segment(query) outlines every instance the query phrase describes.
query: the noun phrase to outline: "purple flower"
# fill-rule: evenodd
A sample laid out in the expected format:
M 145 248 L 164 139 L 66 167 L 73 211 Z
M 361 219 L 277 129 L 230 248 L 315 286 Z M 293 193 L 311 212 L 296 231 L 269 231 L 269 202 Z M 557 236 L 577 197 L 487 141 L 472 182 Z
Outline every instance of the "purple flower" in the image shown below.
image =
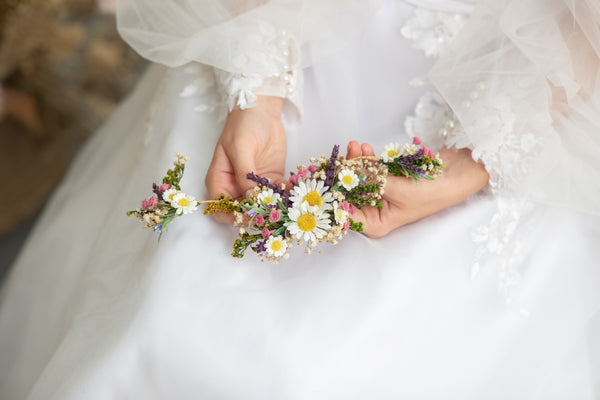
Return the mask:
M 164 192 L 159 189 L 163 186 L 161 184 L 160 188 L 156 183 L 153 183 L 152 186 L 153 190 L 152 188 L 153 193 L 157 195 L 158 200 L 164 201 L 162 200 L 164 200 L 162 196 L 163 193 Z
M 162 225 L 158 225 L 154 227 L 155 232 L 160 233 L 162 232 Z
M 280 194 L 282 203 L 287 207 L 291 207 L 291 203 L 289 199 L 289 195 L 281 187 L 281 186 L 269 183 L 269 180 L 251 172 L 247 174 L 247 179 L 253 181 L 257 183 L 261 186 L 265 186 L 272 189 L 276 193 Z
M 331 155 L 331 156 L 328 162 L 326 174 L 326 178 L 324 184 L 326 186 L 331 187 L 333 183 L 334 179 L 335 172 L 336 166 L 335 164 L 338 158 L 339 152 L 339 145 L 334 145 Z
M 255 248 L 257 253 L 259 254 L 266 251 L 265 242 L 265 240 L 256 241 L 257 245 Z
M 423 171 L 423 169 L 415 164 L 415 161 L 423 157 L 425 152 L 422 148 L 414 154 L 398 158 L 395 163 L 402 165 L 412 174 L 416 174 L 420 176 Z

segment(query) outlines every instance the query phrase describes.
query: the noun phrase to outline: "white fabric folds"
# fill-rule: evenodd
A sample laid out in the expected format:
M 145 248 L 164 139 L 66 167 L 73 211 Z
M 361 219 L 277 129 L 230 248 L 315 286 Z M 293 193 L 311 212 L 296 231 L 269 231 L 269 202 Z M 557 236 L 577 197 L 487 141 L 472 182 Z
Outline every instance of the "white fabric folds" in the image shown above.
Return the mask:
M 333 399 L 594 400 L 600 395 L 600 217 L 592 201 L 597 192 L 598 80 L 598 6 L 591 1 L 530 0 L 526 2 L 487 0 L 480 5 L 453 47 L 446 48 L 431 77 L 457 116 L 437 93 L 425 108 L 425 89 L 408 83 L 429 70 L 434 62 L 403 37 L 403 25 L 413 19 L 414 6 L 398 0 L 387 0 L 370 22 L 375 3 L 354 1 L 278 1 L 124 0 L 119 6 L 119 26 L 126 39 L 146 57 L 177 68 L 152 65 L 134 92 L 85 146 L 49 203 L 0 291 L 0 400 L 148 400 L 245 399 L 328 400 Z M 191 156 L 181 186 L 188 193 L 207 198 L 203 181 L 223 125 L 219 106 L 224 87 L 230 97 L 241 91 L 248 105 L 257 80 L 277 74 L 291 58 L 290 71 L 311 64 L 304 74 L 305 115 L 302 126 L 287 127 L 287 169 L 351 139 L 372 143 L 377 150 L 390 141 L 407 142 L 401 123 L 417 107 L 418 117 L 444 114 L 447 144 L 470 146 L 491 172 L 495 196 L 485 190 L 456 206 L 396 230 L 376 241 L 351 233 L 340 244 L 306 256 L 301 245 L 291 249 L 290 259 L 278 265 L 260 262 L 250 253 L 242 261 L 229 256 L 238 231 L 199 214 L 178 219 L 157 245 L 155 233 L 145 230 L 124 212 L 137 206 L 172 162 L 175 151 Z M 467 19 L 468 3 L 457 0 L 413 0 L 430 10 L 414 29 L 428 38 L 453 37 L 448 18 Z M 522 208 L 521 199 L 536 199 L 592 212 L 592 216 L 532 202 L 532 208 Z M 249 79 L 247 83 L 215 79 L 214 67 Z M 364 37 L 326 61 L 317 61 L 355 38 L 368 23 Z M 473 280 L 469 270 L 477 254 L 485 266 Z M 477 231 L 481 246 L 471 242 L 472 231 Z M 428 135 L 441 139 L 438 125 Z M 536 218 L 536 224 L 524 224 L 524 216 Z

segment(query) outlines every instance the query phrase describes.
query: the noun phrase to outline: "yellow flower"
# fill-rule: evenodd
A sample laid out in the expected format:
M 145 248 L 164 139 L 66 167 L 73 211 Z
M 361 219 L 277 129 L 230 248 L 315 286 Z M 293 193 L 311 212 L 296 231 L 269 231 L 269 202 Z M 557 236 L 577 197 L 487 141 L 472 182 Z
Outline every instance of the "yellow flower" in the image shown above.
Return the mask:
M 339 171 L 338 178 L 339 182 L 346 190 L 350 190 L 357 186 L 359 183 L 359 179 L 357 175 L 351 170 L 347 169 L 345 169 L 340 172 Z
M 179 192 L 172 197 L 171 206 L 177 209 L 177 214 L 181 215 L 182 214 L 186 214 L 191 213 L 195 211 L 197 207 L 197 203 L 193 196 L 188 195 L 182 192 Z
M 310 206 L 307 201 L 303 201 L 299 207 L 295 206 L 289 210 L 288 217 L 292 220 L 286 224 L 289 232 L 299 240 L 302 240 L 314 242 L 321 238 L 331 229 L 329 217 L 328 213 L 324 212 L 318 205 Z
M 279 257 L 283 256 L 286 252 L 287 248 L 287 243 L 280 234 L 276 236 L 272 236 L 266 241 L 265 245 L 267 252 L 270 256 Z
M 333 197 L 331 193 L 327 191 L 328 187 L 324 186 L 323 180 L 309 179 L 308 180 L 299 182 L 297 186 L 294 187 L 290 193 L 290 199 L 293 203 L 294 207 L 300 207 L 301 204 L 305 203 L 310 207 L 317 207 L 321 210 L 332 210 L 331 202 L 333 201 Z

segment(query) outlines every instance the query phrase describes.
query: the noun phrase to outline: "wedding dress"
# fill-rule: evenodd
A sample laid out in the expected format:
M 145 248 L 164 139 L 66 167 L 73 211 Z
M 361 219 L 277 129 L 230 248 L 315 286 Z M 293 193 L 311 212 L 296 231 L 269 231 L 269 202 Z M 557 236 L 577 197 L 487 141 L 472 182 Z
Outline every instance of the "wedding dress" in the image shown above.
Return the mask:
M 2 288 L 0 308 L 0 398 L 5 399 L 526 399 L 597 399 L 600 395 L 600 303 L 598 165 L 600 126 L 600 8 L 593 0 L 486 1 L 479 4 L 458 0 L 398 1 L 312 1 L 206 2 L 132 0 L 121 3 L 118 17 L 122 35 L 144 56 L 171 67 L 152 65 L 130 97 L 85 146 L 50 202 Z M 181 188 L 199 198 L 207 197 L 203 180 L 228 107 L 252 107 L 258 93 L 285 97 L 289 169 L 352 139 L 371 142 L 376 150 L 391 141 L 407 141 L 416 134 L 433 146 L 469 147 L 491 174 L 488 187 L 463 203 L 400 229 L 377 241 L 352 233 L 336 246 L 322 245 L 320 253 L 304 254 L 299 247 L 279 266 L 260 262 L 249 253 L 242 261 L 229 257 L 236 230 L 199 215 L 177 219 L 160 241 L 124 212 L 135 207 L 170 166 L 176 151 L 190 156 Z

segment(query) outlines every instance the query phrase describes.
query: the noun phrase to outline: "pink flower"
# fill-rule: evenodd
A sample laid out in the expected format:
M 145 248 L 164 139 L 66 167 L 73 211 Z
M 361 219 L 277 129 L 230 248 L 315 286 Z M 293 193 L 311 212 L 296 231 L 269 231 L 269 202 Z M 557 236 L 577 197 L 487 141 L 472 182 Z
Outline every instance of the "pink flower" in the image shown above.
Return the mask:
M 343 211 L 349 212 L 350 210 L 350 205 L 347 201 L 343 201 L 341 207 Z
M 428 157 L 433 157 L 433 155 L 434 155 L 432 150 L 428 149 L 424 144 L 422 147 L 424 151 L 424 155 Z
M 345 230 L 348 230 L 350 226 L 350 222 L 348 221 L 346 221 L 343 226 L 344 231 Z
M 292 175 L 289 179 L 289 181 L 292 185 L 296 185 L 298 181 L 299 177 L 299 175 L 295 174 L 296 175 Z
M 157 201 L 158 202 L 156 197 L 150 197 L 150 198 L 142 200 L 142 208 L 145 210 L 149 208 L 151 208 L 157 205 Z
M 255 218 L 255 225 L 259 227 L 263 225 L 265 221 L 264 222 L 264 218 L 261 214 L 257 214 Z
M 421 138 L 415 137 L 413 139 L 413 144 L 418 145 L 420 145 L 422 143 L 420 139 Z
M 301 179 L 305 179 L 308 172 L 308 170 L 304 168 L 300 168 L 298 171 L 298 175 L 299 175 L 303 178 Z
M 272 210 L 269 215 L 269 220 L 272 222 L 276 222 L 280 220 L 281 214 L 279 210 Z
M 166 184 L 161 184 L 159 188 L 160 191 L 163 192 L 169 189 L 170 187 L 170 185 L 165 183 Z
M 315 165 L 311 165 L 308 167 L 308 171 L 312 174 L 313 174 L 320 169 L 319 168 L 319 167 Z
M 356 212 L 356 208 L 353 204 L 349 204 L 349 212 L 350 214 L 354 214 Z
M 262 231 L 261 233 L 264 239 L 268 239 L 270 236 L 275 230 L 270 230 L 265 227 Z

